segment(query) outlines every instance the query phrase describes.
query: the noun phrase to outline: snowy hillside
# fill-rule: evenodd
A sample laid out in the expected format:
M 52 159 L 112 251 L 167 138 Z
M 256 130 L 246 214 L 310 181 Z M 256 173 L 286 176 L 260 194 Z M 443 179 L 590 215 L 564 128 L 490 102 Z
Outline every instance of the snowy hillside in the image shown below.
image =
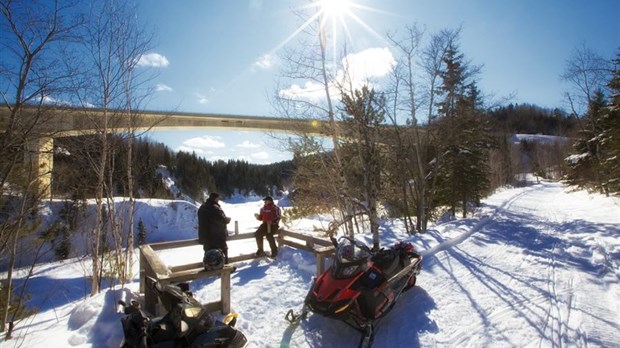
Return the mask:
M 410 240 L 425 256 L 422 270 L 415 288 L 402 296 L 394 310 L 378 323 L 374 347 L 620 347 L 620 216 L 620 200 L 596 195 L 589 195 L 582 191 L 569 192 L 562 184 L 543 182 L 528 187 L 503 190 L 486 199 L 474 217 L 446 222 L 433 226 L 425 235 L 407 236 L 400 221 L 384 221 L 381 227 L 382 245 L 387 246 L 398 240 Z M 359 334 L 344 324 L 313 314 L 296 326 L 291 326 L 283 319 L 287 309 L 299 309 L 310 286 L 315 268 L 313 255 L 283 246 L 276 261 L 255 261 L 238 264 L 232 279 L 232 310 L 239 313 L 238 328 L 248 336 L 252 347 L 356 347 Z M 31 302 L 41 309 L 39 314 L 20 323 L 14 340 L 0 343 L 1 347 L 116 347 L 123 335 L 115 302 L 120 299 L 137 298 L 137 281 L 123 289 L 108 290 L 95 297 L 83 297 L 89 290 L 89 281 L 83 278 L 83 268 L 88 268 L 88 261 L 77 260 L 47 264 L 37 269 L 32 285 L 35 289 Z M 155 240 L 195 238 L 195 206 L 176 204 L 176 210 L 166 201 L 153 201 L 140 208 L 140 216 L 155 232 L 149 235 Z M 251 215 L 262 205 L 260 201 L 235 204 L 223 204 L 224 211 L 239 223 L 241 233 L 252 232 L 257 226 Z M 161 257 L 171 265 L 201 260 L 202 249 L 197 246 L 162 253 Z M 203 303 L 219 297 L 219 282 L 201 280 L 190 284 L 196 296 Z M 229 243 L 231 256 L 255 251 L 254 241 Z M 289 229 L 308 232 L 321 221 L 309 219 L 295 222 Z M 358 237 L 370 243 L 371 235 Z

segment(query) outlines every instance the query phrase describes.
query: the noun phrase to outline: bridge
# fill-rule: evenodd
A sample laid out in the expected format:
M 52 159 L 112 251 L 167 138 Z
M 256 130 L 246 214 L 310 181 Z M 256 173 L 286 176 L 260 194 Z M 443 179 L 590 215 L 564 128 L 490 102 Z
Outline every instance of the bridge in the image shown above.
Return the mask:
M 308 133 L 318 135 L 328 135 L 329 123 L 316 120 L 283 118 L 260 116 L 250 116 L 232 115 L 213 113 L 199 113 L 148 111 L 135 111 L 130 114 L 125 110 L 106 110 L 91 108 L 51 107 L 38 108 L 32 107 L 23 107 L 19 122 L 22 127 L 34 126 L 31 139 L 27 139 L 27 152 L 28 156 L 25 160 L 30 161 L 38 171 L 37 176 L 42 187 L 46 188 L 45 197 L 51 197 L 51 175 L 53 168 L 53 160 L 54 138 L 98 133 L 104 130 L 111 132 L 125 132 L 130 129 L 137 131 L 157 130 L 210 129 L 248 130 L 293 133 Z M 1 107 L 0 112 L 0 130 L 4 132 L 9 122 L 10 113 L 8 107 Z

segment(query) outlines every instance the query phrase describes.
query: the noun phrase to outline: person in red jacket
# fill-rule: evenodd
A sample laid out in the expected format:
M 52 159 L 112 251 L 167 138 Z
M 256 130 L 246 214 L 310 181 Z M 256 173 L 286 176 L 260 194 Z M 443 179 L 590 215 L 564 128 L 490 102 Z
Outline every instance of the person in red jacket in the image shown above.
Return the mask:
M 278 250 L 274 237 L 274 235 L 278 230 L 281 217 L 281 209 L 274 202 L 272 197 L 268 196 L 263 199 L 264 205 L 260 210 L 258 214 L 255 214 L 256 219 L 262 221 L 262 223 L 255 233 L 255 236 L 258 250 L 255 255 L 259 257 L 266 255 L 263 249 L 263 237 L 266 237 L 270 247 L 271 251 L 270 257 L 274 258 L 277 256 Z

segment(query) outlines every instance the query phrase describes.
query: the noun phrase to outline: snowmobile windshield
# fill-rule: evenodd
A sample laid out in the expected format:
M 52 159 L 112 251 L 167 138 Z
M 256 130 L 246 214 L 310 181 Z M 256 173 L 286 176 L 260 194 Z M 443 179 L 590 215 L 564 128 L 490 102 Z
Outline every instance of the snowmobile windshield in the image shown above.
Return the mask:
M 364 270 L 368 259 L 371 255 L 369 248 L 365 245 L 350 238 L 346 237 L 342 237 L 339 241 L 336 253 L 335 263 L 333 269 L 333 275 L 337 278 L 348 278 Z
M 367 260 L 371 255 L 369 248 L 364 244 L 350 238 L 342 237 L 338 243 L 337 256 L 342 263 L 356 263 Z

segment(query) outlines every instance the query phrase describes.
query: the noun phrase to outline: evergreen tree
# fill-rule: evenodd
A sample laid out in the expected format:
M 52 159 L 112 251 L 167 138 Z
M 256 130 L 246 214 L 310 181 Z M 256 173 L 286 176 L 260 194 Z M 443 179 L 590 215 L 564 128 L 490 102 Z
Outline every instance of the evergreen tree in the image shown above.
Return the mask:
M 137 230 L 138 228 L 138 237 L 137 239 L 138 245 L 142 245 L 146 244 L 147 238 L 147 231 L 142 219 L 140 219 L 138 223 Z
M 600 121 L 602 130 L 601 135 L 601 143 L 603 150 L 601 161 L 601 168 L 603 179 L 601 184 L 605 189 L 605 191 L 611 194 L 616 194 L 620 193 L 620 68 L 620 49 L 614 62 L 614 68 L 612 77 L 608 85 L 612 93 L 612 103 L 604 110 Z
M 365 204 L 365 209 L 370 221 L 370 229 L 373 236 L 373 248 L 379 249 L 379 228 L 377 207 L 379 194 L 381 187 L 381 163 L 379 127 L 384 121 L 385 97 L 376 93 L 365 86 L 360 90 L 355 90 L 353 95 L 344 94 L 343 98 L 344 110 L 349 117 L 348 122 L 357 153 L 363 180 L 362 186 L 362 194 Z
M 463 55 L 459 54 L 456 46 L 451 46 L 444 59 L 445 67 L 441 75 L 442 83 L 438 91 L 443 100 L 438 103 L 440 116 L 437 122 L 433 125 L 433 129 L 440 155 L 435 165 L 438 172 L 436 189 L 437 193 L 438 204 L 446 204 L 450 206 L 452 215 L 455 215 L 457 206 L 460 201 L 463 211 L 463 216 L 467 215 L 467 203 L 471 201 L 478 202 L 488 187 L 489 182 L 488 173 L 488 150 L 493 143 L 488 130 L 484 125 L 483 113 L 480 111 L 482 103 L 479 90 L 471 77 L 477 73 L 477 68 L 471 66 L 463 61 Z
M 72 247 L 71 240 L 71 233 L 68 226 L 64 223 L 61 227 L 59 235 L 60 240 L 59 240 L 57 245 L 54 250 L 56 255 L 59 260 L 65 260 L 69 258 L 71 251 Z
M 603 145 L 601 136 L 604 132 L 601 121 L 605 108 L 605 98 L 602 92 L 598 90 L 590 102 L 587 114 L 582 121 L 583 126 L 578 135 L 578 139 L 573 143 L 574 153 L 566 159 L 570 170 L 566 178 L 569 184 L 584 188 L 593 189 L 597 187 L 602 188 L 602 170 L 601 165 L 604 154 Z

